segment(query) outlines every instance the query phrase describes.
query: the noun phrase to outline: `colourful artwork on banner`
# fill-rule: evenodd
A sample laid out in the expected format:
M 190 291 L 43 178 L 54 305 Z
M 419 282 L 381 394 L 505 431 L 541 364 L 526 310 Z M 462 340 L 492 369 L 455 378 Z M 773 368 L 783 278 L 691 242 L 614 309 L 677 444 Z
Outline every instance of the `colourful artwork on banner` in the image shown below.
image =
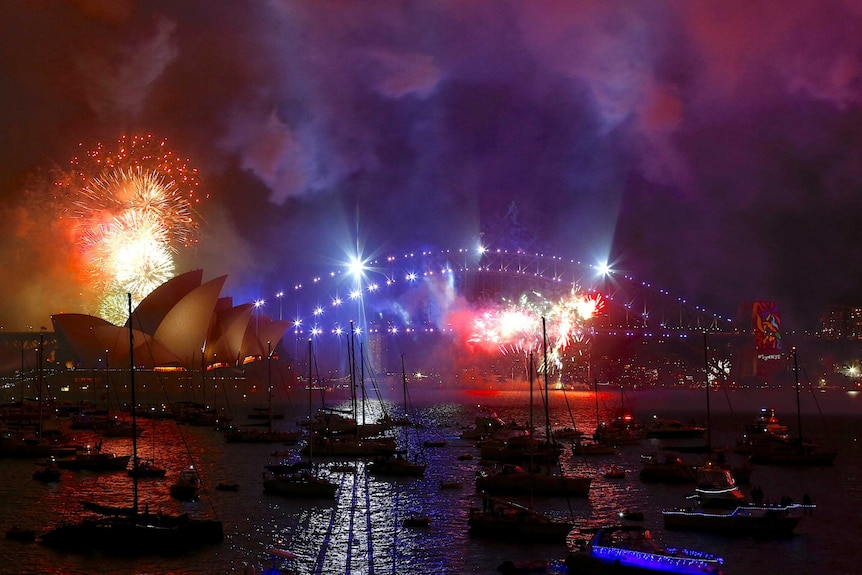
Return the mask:
M 756 340 L 756 348 L 758 352 L 767 352 L 781 349 L 780 316 L 775 302 L 769 301 L 758 301 L 753 303 L 752 318 L 754 332 Z

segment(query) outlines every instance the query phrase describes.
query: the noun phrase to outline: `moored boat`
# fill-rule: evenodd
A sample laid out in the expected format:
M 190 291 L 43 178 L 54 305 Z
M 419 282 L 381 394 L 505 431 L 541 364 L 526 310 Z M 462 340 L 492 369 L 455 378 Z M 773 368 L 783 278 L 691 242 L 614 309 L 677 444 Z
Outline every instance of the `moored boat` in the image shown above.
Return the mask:
M 590 456 L 607 456 L 616 455 L 617 451 L 614 445 L 593 440 L 578 440 L 572 443 L 572 452 L 574 456 L 581 456 L 585 457 Z
M 166 476 L 166 469 L 157 465 L 153 459 L 147 459 L 133 458 L 133 462 L 131 467 L 129 467 L 127 471 L 130 476 L 136 476 L 140 478 L 158 478 Z
M 571 496 L 588 497 L 592 479 L 588 476 L 571 476 L 560 473 L 551 473 L 539 471 L 531 472 L 512 464 L 507 464 L 492 473 L 480 472 L 476 480 L 476 491 L 493 495 L 526 496 Z
M 103 452 L 101 449 L 101 441 L 94 446 L 88 445 L 84 446 L 77 450 L 73 458 L 69 459 L 58 459 L 57 463 L 60 469 L 99 471 L 122 471 L 126 469 L 131 458 L 131 455 L 119 455 L 109 452 Z
M 687 575 L 700 575 L 707 574 L 718 575 L 722 573 L 723 558 L 713 554 L 689 549 L 660 546 L 652 537 L 650 531 L 640 526 L 626 526 L 605 527 L 597 529 L 588 541 L 580 543 L 579 547 L 565 558 L 565 563 L 569 573 L 588 574 L 622 573 L 635 575 L 640 574 L 671 573 Z
M 130 516 L 115 516 L 83 520 L 72 523 L 62 523 L 38 537 L 40 543 L 61 551 L 91 552 L 99 551 L 107 555 L 117 555 L 128 556 L 156 554 L 160 555 L 181 553 L 192 547 L 220 543 L 223 539 L 223 527 L 220 520 L 191 519 L 188 515 L 172 516 L 167 514 L 137 513 Z
M 37 464 L 37 466 L 32 475 L 33 479 L 47 483 L 51 483 L 60 481 L 61 472 L 55 458 L 50 457 Z
M 377 456 L 373 461 L 368 464 L 368 468 L 369 472 L 375 475 L 384 475 L 410 477 L 422 477 L 425 472 L 426 466 L 418 462 L 406 459 L 399 454 L 394 457 L 390 455 L 384 456 Z
M 281 431 L 271 429 L 267 430 L 252 428 L 245 428 L 234 426 L 229 426 L 224 429 L 224 434 L 225 438 L 228 443 L 273 443 L 294 444 L 299 442 L 302 437 L 302 433 L 298 430 L 294 431 Z
M 640 479 L 645 482 L 678 483 L 690 483 L 695 481 L 693 465 L 683 462 L 680 458 L 670 455 L 660 458 L 656 453 L 649 456 L 642 456 L 642 468 L 639 474 Z
M 692 498 L 696 499 L 701 506 L 707 508 L 718 508 L 733 509 L 746 503 L 745 495 L 740 490 L 730 469 L 708 464 L 693 468 L 696 483 L 695 492 Z
M 5 532 L 5 539 L 24 542 L 31 542 L 35 540 L 37 536 L 36 530 L 23 529 L 16 525 Z
M 490 497 L 483 497 L 483 509 L 472 508 L 469 513 L 468 524 L 471 535 L 499 539 L 552 543 L 565 541 L 566 537 L 573 527 L 573 523 L 553 518 L 516 503 Z
M 139 512 L 138 476 L 133 476 L 133 504 L 130 509 L 118 508 L 122 512 L 83 518 L 68 522 L 61 522 L 39 536 L 39 542 L 56 550 L 83 553 L 100 552 L 107 555 L 133 556 L 142 555 L 167 555 L 185 552 L 200 546 L 221 543 L 224 537 L 223 524 L 219 519 L 194 519 L 187 514 L 175 515 L 160 512 L 150 513 L 148 504 L 144 504 L 144 513 Z M 131 404 L 135 406 L 135 373 L 131 293 L 128 294 L 130 347 L 129 352 Z M 133 455 L 137 457 L 137 434 L 133 433 Z M 136 414 L 132 410 L 132 425 L 136 427 Z M 122 469 L 126 467 L 130 456 L 126 456 Z
M 709 510 L 701 507 L 686 509 L 668 509 L 662 511 L 665 529 L 705 531 L 728 535 L 751 536 L 766 538 L 784 538 L 791 537 L 802 518 L 801 510 L 810 506 L 792 504 L 787 506 L 754 505 L 740 506 L 730 511 Z
M 403 527 L 429 527 L 431 522 L 431 518 L 427 516 L 409 516 L 404 519 L 402 523 Z
M 777 424 L 777 418 L 774 418 L 774 412 L 769 412 L 765 430 L 759 441 L 752 441 L 750 436 L 748 448 L 750 452 L 749 462 L 759 464 L 764 464 L 798 466 L 827 466 L 833 464 L 837 456 L 837 451 L 824 449 L 815 443 L 804 439 L 802 428 L 802 417 L 800 401 L 800 387 L 797 349 L 793 346 L 792 351 L 795 385 L 797 416 L 797 435 L 792 438 L 786 434 L 780 434 L 769 431 L 769 424 Z M 763 418 L 763 410 L 760 411 Z
M 669 439 L 672 438 L 691 438 L 702 437 L 706 432 L 706 427 L 697 425 L 693 423 L 686 424 L 674 419 L 665 419 L 656 417 L 645 426 L 645 434 L 647 438 Z
M 170 487 L 170 495 L 174 498 L 183 501 L 192 501 L 197 499 L 200 493 L 201 485 L 200 477 L 194 467 L 186 470 L 181 471 L 176 481 Z
M 294 473 L 278 474 L 265 478 L 263 483 L 264 493 L 285 497 L 308 498 L 334 498 L 338 489 L 338 485 L 323 477 L 311 473 L 307 470 L 302 470 Z

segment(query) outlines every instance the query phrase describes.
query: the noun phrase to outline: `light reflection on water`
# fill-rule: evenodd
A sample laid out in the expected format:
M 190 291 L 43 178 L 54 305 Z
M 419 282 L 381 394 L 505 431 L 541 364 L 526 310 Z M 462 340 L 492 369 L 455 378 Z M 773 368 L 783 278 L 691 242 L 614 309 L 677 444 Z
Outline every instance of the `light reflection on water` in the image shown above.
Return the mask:
M 167 478 L 140 480 L 140 497 L 153 509 L 202 515 L 216 513 L 225 524 L 226 542 L 176 558 L 147 557 L 124 559 L 57 553 L 37 545 L 4 541 L 0 548 L 0 573 L 141 573 L 206 574 L 240 573 L 251 564 L 259 574 L 267 564 L 264 549 L 279 545 L 300 554 L 300 573 L 495 573 L 500 561 L 563 557 L 567 549 L 560 545 L 526 545 L 472 539 L 465 531 L 469 507 L 480 504 L 473 485 L 479 454 L 471 442 L 457 439 L 463 428 L 472 424 L 479 403 L 508 421 L 527 422 L 527 393 L 422 398 L 415 405 L 424 428 L 418 432 L 397 428 L 393 436 L 413 455 L 425 440 L 447 440 L 447 447 L 422 449 L 427 468 L 423 479 L 376 477 L 365 472 L 365 461 L 356 461 L 354 471 L 332 471 L 330 458 L 314 458 L 321 470 L 340 484 L 337 501 L 298 501 L 262 494 L 262 465 L 280 460 L 271 453 L 289 448 L 276 444 L 226 444 L 221 434 L 207 428 L 180 426 L 168 421 L 140 421 L 146 430 L 138 442 L 139 453 L 168 468 Z M 850 510 L 862 503 L 857 478 L 862 476 L 859 449 L 851 430 L 858 432 L 858 419 L 832 419 L 844 439 L 837 467 L 824 470 L 756 470 L 753 479 L 776 498 L 786 492 L 798 497 L 803 489 L 809 490 L 821 506 L 816 515 L 802 524 L 800 537 L 781 542 L 740 541 L 683 533 L 663 533 L 659 509 L 681 504 L 689 486 L 643 484 L 637 478 L 640 454 L 657 449 L 650 443 L 624 448 L 613 458 L 572 458 L 567 451 L 562 463 L 566 472 L 594 477 L 588 498 L 535 498 L 535 508 L 559 517 L 574 517 L 579 529 L 615 520 L 622 509 L 642 510 L 647 516 L 645 524 L 668 542 L 718 553 L 727 559 L 727 574 L 775 572 L 775 561 L 787 561 L 783 574 L 803 573 L 819 561 L 831 564 L 830 573 L 848 572 L 837 543 L 850 545 L 851 536 L 830 524 L 859 524 Z M 79 499 L 120 506 L 129 505 L 132 481 L 125 473 L 63 472 L 60 484 L 43 485 L 30 479 L 33 461 L 0 459 L 0 525 L 7 529 L 16 523 L 26 528 L 41 527 L 80 513 Z M 552 395 L 552 427 L 572 427 L 591 431 L 595 425 L 595 398 L 590 392 L 568 393 L 572 417 L 561 394 Z M 168 496 L 169 483 L 194 460 L 207 488 L 207 497 L 197 502 L 179 502 Z M 636 415 L 681 412 L 687 417 L 705 417 L 700 395 L 690 394 L 687 404 L 671 407 L 664 396 L 647 403 L 645 394 L 627 398 Z M 742 424 L 751 418 L 763 401 L 754 399 L 733 413 L 723 408 L 714 420 L 716 444 L 731 444 Z M 613 392 L 600 395 L 600 416 L 604 418 L 618 410 L 621 398 Z M 103 450 L 124 454 L 132 452 L 130 438 L 103 439 Z M 405 516 L 430 516 L 429 528 L 408 528 L 401 525 Z M 612 463 L 629 471 L 623 480 L 605 480 L 602 473 Z M 308 405 L 297 405 L 280 425 L 290 426 L 307 414 Z M 783 421 L 793 424 L 792 401 L 776 397 Z M 534 416 L 537 426 L 544 427 L 544 410 L 537 395 Z M 238 493 L 213 489 L 219 482 L 241 484 Z M 401 403 L 396 397 L 386 406 L 392 415 L 400 415 Z M 79 432 L 76 440 L 93 444 L 99 437 Z M 369 400 L 367 413 L 383 413 L 379 402 Z M 441 482 L 460 482 L 461 489 L 441 489 Z M 474 460 L 458 460 L 463 453 L 475 455 Z M 812 432 L 821 426 L 812 422 Z

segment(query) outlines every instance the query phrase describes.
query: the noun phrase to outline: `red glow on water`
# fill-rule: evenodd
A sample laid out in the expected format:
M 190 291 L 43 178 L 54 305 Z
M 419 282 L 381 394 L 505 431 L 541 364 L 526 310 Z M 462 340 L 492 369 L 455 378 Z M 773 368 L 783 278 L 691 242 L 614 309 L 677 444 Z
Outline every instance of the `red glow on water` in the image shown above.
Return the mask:
M 499 390 L 489 389 L 468 389 L 460 392 L 464 395 L 475 397 L 494 397 L 499 396 L 501 392 Z

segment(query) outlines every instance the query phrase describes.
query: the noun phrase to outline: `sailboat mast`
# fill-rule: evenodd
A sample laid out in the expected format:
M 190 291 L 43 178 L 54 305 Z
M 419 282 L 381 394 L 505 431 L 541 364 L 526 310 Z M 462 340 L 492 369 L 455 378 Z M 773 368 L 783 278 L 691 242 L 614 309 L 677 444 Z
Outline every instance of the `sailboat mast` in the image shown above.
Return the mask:
M 529 359 L 529 374 L 530 396 L 530 408 L 529 412 L 530 416 L 529 430 L 531 437 L 534 431 L 533 408 L 533 372 L 534 368 L 533 359 L 533 354 L 534 353 L 530 352 Z
M 704 356 L 705 378 L 706 397 L 707 419 L 707 450 L 710 455 L 712 451 L 711 431 L 712 432 L 711 420 L 710 397 L 710 385 L 709 372 L 710 370 L 708 356 L 707 334 L 704 331 Z
M 43 374 L 43 366 L 44 332 L 40 331 L 38 357 L 38 416 L 39 420 L 38 431 L 38 437 L 41 439 L 43 435 L 43 408 L 44 398 L 43 385 L 44 381 Z M 22 394 L 22 408 L 23 406 L 23 396 Z
M 404 408 L 405 418 L 409 413 L 408 409 L 407 388 L 407 382 L 405 366 L 404 354 L 402 352 L 401 357 L 402 385 L 403 391 L 404 404 Z
M 800 400 L 800 389 L 798 371 L 797 349 L 794 345 L 792 349 L 794 365 L 795 384 L 796 392 L 797 419 L 800 448 L 802 447 L 802 439 L 803 435 L 802 430 L 802 422 Z
M 366 423 L 366 391 L 364 382 L 365 374 L 365 360 L 364 347 L 362 342 L 360 342 L 360 380 L 359 378 L 361 393 L 361 398 L 362 416 L 361 420 L 363 425 Z
M 135 372 L 134 353 L 134 339 L 132 313 L 132 298 L 131 293 L 127 293 L 129 317 L 129 345 L 130 367 L 131 407 L 132 440 L 133 450 L 133 466 L 137 465 L 138 461 L 137 450 L 137 432 L 136 409 L 136 389 L 134 373 Z M 139 497 L 138 474 L 137 472 L 133 474 L 133 522 L 138 513 L 138 501 Z
M 308 415 L 309 425 L 311 426 L 312 418 L 312 379 L 313 371 L 312 373 L 313 355 L 313 343 L 311 338 L 308 339 L 308 378 L 309 400 Z M 314 434 L 314 428 L 309 426 L 309 438 L 308 442 L 309 450 L 309 463 L 310 465 L 312 460 L 313 444 L 315 439 Z
M 272 383 L 271 366 L 272 351 L 271 350 L 271 342 L 267 341 L 267 359 L 268 381 L 268 429 L 271 433 L 273 429 L 272 395 L 273 391 Z
M 350 333 L 347 341 L 348 349 L 348 356 L 351 392 L 351 404 L 353 418 L 358 421 L 357 400 L 357 390 L 355 364 L 355 333 L 353 319 L 350 322 Z
M 594 381 L 594 393 L 595 399 L 596 421 L 596 430 L 597 432 L 599 427 L 600 421 L 599 407 L 598 390 L 598 384 L 597 377 Z
M 546 431 L 546 440 L 549 444 L 551 441 L 551 431 L 549 412 L 549 405 L 548 376 L 549 368 L 547 360 L 547 348 L 546 325 L 546 320 L 543 316 L 542 320 L 543 338 L 543 359 L 544 365 L 545 409 Z

